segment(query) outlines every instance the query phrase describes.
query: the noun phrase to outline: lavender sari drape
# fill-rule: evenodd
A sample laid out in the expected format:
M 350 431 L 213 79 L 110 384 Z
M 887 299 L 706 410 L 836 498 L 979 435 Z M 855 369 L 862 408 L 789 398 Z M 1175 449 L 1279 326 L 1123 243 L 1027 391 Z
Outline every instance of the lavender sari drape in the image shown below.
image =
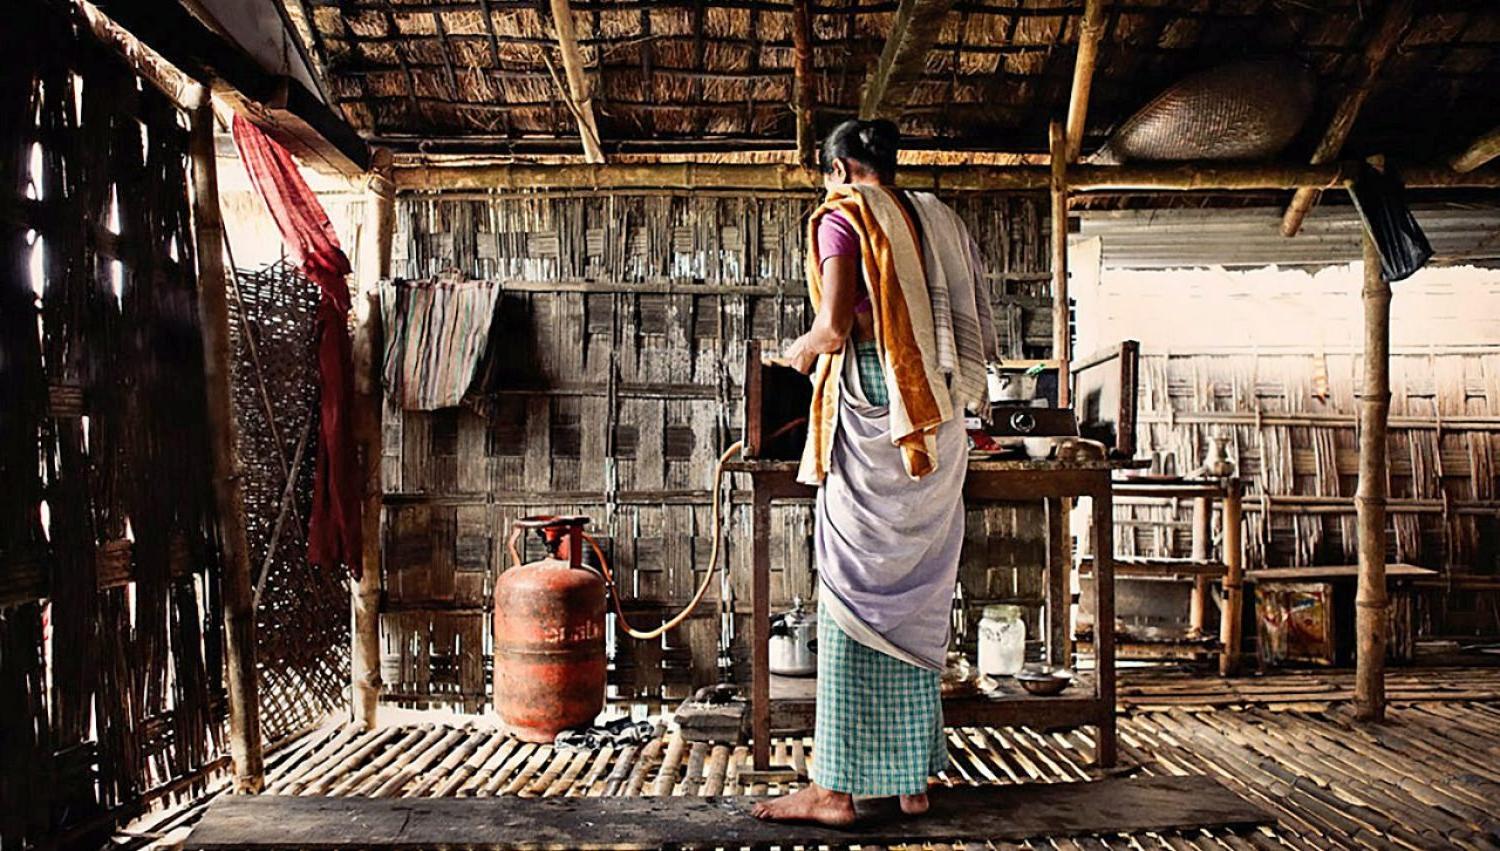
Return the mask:
M 960 417 L 942 425 L 937 434 L 938 470 L 914 481 L 903 470 L 900 451 L 890 440 L 885 407 L 868 407 L 846 377 L 832 466 L 817 499 L 814 538 L 824 612 L 854 640 L 914 665 L 935 670 L 943 668 L 949 641 L 950 613 L 964 531 L 963 480 L 966 473 L 967 438 Z

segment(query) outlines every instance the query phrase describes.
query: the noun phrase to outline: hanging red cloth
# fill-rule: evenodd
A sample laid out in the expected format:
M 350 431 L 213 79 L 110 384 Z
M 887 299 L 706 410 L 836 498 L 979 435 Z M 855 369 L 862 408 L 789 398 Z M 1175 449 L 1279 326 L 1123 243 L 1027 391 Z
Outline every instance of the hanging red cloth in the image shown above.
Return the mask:
M 309 562 L 320 566 L 346 565 L 356 580 L 361 575 L 361 479 L 352 432 L 350 406 L 353 393 L 353 364 L 348 322 L 351 299 L 346 280 L 352 270 L 324 208 L 304 181 L 292 156 L 278 143 L 236 113 L 231 130 L 239 155 L 254 187 L 265 202 L 283 238 L 306 275 L 320 287 L 321 297 L 317 315 L 318 356 L 321 391 L 319 441 L 317 445 L 313 506 L 309 526 Z

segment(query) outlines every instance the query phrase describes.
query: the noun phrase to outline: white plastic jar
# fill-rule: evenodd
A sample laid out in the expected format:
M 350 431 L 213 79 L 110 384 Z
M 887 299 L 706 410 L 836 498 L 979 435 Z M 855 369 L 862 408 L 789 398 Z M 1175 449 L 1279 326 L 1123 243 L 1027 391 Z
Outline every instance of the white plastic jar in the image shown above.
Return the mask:
M 984 608 L 982 618 L 978 626 L 978 668 L 982 674 L 993 677 L 1012 676 L 1020 671 L 1025 661 L 1025 626 L 1020 606 L 1012 605 L 991 605 Z

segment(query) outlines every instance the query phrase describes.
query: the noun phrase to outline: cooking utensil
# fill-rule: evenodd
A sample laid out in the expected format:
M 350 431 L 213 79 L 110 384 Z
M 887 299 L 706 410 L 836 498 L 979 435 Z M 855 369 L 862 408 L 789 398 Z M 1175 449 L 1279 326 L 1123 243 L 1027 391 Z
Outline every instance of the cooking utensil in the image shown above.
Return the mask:
M 817 622 L 816 615 L 807 613 L 802 598 L 796 597 L 791 611 L 775 615 L 771 620 L 769 645 L 770 655 L 769 665 L 771 673 L 786 676 L 810 676 L 816 674 L 817 667 L 816 648 Z

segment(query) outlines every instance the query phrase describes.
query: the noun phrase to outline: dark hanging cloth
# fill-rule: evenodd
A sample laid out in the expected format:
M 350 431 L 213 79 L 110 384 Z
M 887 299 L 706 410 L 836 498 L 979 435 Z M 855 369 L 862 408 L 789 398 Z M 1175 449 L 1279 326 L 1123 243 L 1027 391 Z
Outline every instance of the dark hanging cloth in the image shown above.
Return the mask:
M 1406 203 L 1403 184 L 1393 172 L 1378 170 L 1367 164 L 1362 164 L 1358 175 L 1350 190 L 1350 195 L 1364 226 L 1374 241 L 1380 256 L 1383 275 L 1388 282 L 1402 281 L 1424 266 L 1434 252 Z
M 345 278 L 352 270 L 323 207 L 302 178 L 290 153 L 239 115 L 234 116 L 232 131 L 236 146 L 253 185 L 266 204 L 294 258 L 302 265 L 304 273 L 320 287 L 321 297 L 317 315 L 317 330 L 321 404 L 314 484 L 314 501 L 309 526 L 309 562 L 323 566 L 346 565 L 356 579 L 361 575 L 361 478 L 355 452 L 350 407 L 353 391 L 352 349 L 347 327 L 351 298 Z

